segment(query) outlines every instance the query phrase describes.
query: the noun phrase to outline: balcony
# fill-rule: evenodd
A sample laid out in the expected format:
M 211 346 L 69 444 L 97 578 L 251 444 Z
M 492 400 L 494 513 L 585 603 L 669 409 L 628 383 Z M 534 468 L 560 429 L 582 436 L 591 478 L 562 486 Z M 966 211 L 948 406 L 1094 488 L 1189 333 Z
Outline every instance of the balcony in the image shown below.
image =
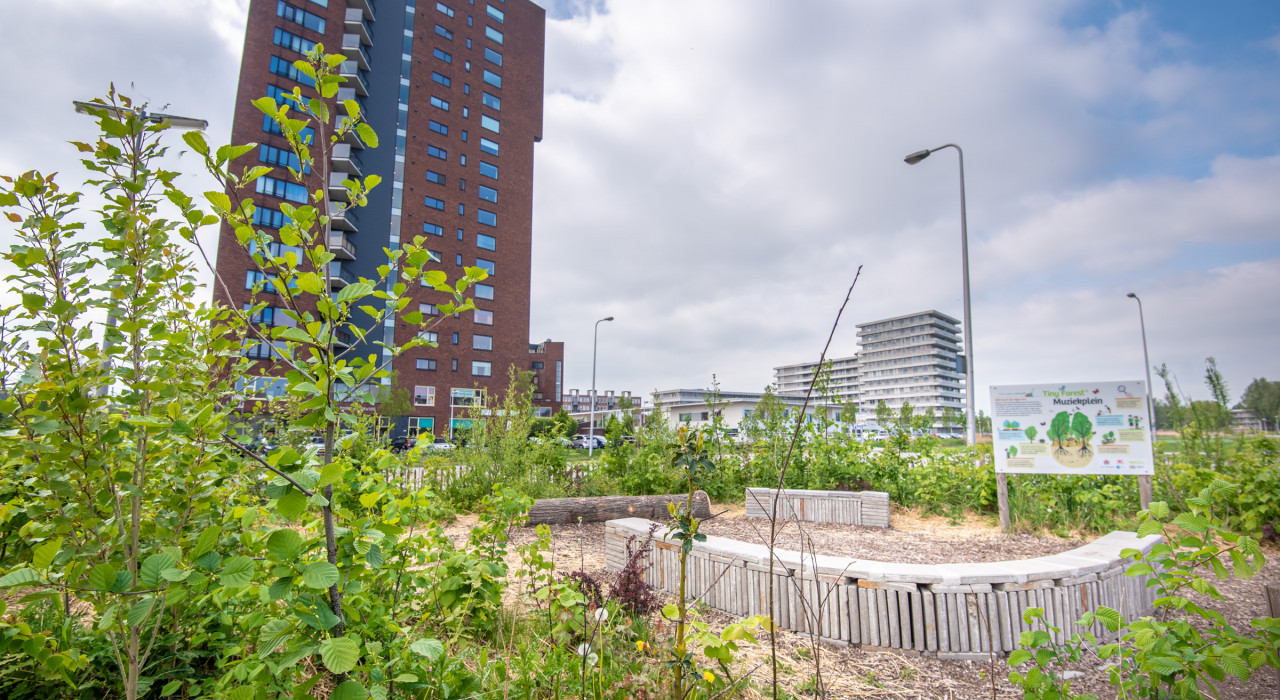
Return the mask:
M 339 65 L 339 74 L 346 79 L 346 85 L 353 88 L 358 96 L 368 96 L 369 94 L 367 83 L 363 77 L 356 61 L 348 60 Z
M 336 233 L 331 231 L 329 235 L 329 252 L 333 253 L 337 258 L 347 260 L 354 260 L 356 257 L 356 245 L 352 243 L 347 235 L 343 233 Z
M 343 329 L 338 329 L 333 336 L 333 341 L 335 346 L 341 348 L 349 348 L 354 342 L 354 338 L 351 333 Z
M 331 152 L 331 160 L 335 171 L 339 171 L 357 176 L 362 176 L 362 162 L 357 153 L 354 153 L 351 144 L 345 143 L 335 143 Z
M 375 13 L 374 0 L 346 0 L 346 4 L 349 12 L 353 9 L 359 9 L 369 21 L 375 21 Z
M 329 264 L 329 275 L 331 288 L 336 289 L 340 289 L 345 287 L 349 284 L 353 284 L 359 282 L 358 277 L 340 262 L 332 261 Z
M 350 87 L 340 87 L 336 95 L 339 109 L 348 116 L 353 118 L 357 116 L 363 115 L 364 110 L 362 102 L 359 99 L 355 89 Z M 359 110 L 358 114 L 353 114 L 346 108 L 348 100 L 353 101 L 359 106 Z
M 344 202 L 349 200 L 349 193 L 346 187 L 341 183 L 348 178 L 347 173 L 335 172 L 331 172 L 329 184 L 329 196 L 331 200 L 340 201 Z
M 348 207 L 344 208 L 340 211 L 338 204 L 331 201 L 329 207 L 330 224 L 332 229 L 351 232 L 357 232 L 359 229 L 359 220 L 356 210 Z
M 366 22 L 365 12 L 359 8 L 347 7 L 344 18 L 344 28 L 345 32 L 355 34 L 359 36 L 365 45 L 371 45 L 372 43 L 370 30 Z
M 370 62 L 362 44 L 361 37 L 357 34 L 344 34 L 342 42 L 342 52 L 349 60 L 355 61 L 360 69 L 366 71 L 370 70 Z

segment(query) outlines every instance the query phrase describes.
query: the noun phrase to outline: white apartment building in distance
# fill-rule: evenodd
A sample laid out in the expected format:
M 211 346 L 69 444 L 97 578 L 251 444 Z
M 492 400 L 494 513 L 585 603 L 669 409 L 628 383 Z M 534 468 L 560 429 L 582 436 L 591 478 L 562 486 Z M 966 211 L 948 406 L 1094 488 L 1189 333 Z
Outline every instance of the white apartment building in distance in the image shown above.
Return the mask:
M 826 400 L 841 402 L 855 401 L 859 413 L 872 413 L 881 401 L 895 411 L 907 402 L 920 411 L 932 408 L 939 415 L 944 408 L 964 411 L 964 358 L 961 352 L 960 321 L 934 309 L 857 325 L 859 349 L 856 355 L 831 360 L 832 369 Z M 813 381 L 817 366 L 817 361 L 774 367 L 778 395 L 802 396 Z

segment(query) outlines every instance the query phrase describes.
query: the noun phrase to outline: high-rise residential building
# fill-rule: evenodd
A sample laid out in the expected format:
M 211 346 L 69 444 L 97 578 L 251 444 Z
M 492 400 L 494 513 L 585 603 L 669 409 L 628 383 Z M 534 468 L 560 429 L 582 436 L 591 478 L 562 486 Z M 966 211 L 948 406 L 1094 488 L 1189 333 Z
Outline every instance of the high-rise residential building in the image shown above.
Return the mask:
M 934 309 L 858 325 L 859 351 L 855 355 L 832 360 L 825 399 L 841 402 L 854 400 L 859 412 L 870 413 L 883 401 L 890 409 L 899 409 L 906 401 L 919 410 L 933 408 L 936 415 L 946 408 L 964 411 L 964 358 L 961 352 L 960 321 Z M 818 368 L 817 361 L 774 367 L 778 395 L 789 396 L 803 395 L 814 380 Z
M 354 100 L 380 138 L 376 150 L 352 134 L 332 151 L 330 183 L 293 184 L 282 167 L 258 180 L 255 197 L 257 226 L 271 235 L 283 223 L 282 202 L 305 203 L 307 187 L 327 187 L 332 199 L 345 197 L 341 181 L 352 174 L 382 177 L 364 205 L 335 218 L 328 248 L 339 259 L 329 266 L 334 292 L 361 277 L 375 280 L 389 250 L 422 235 L 451 280 L 461 275 L 464 265 L 485 268 L 491 277 L 469 291 L 477 309 L 446 320 L 433 330 L 438 347 L 405 352 L 393 365 L 396 388 L 412 397 L 407 431 L 444 434 L 476 404 L 506 388 L 508 367 L 535 372 L 535 404 L 553 410 L 560 407 L 563 375 L 563 343 L 529 343 L 534 145 L 542 134 L 545 10 L 528 0 L 251 0 L 232 133 L 232 143 L 256 142 L 262 146 L 240 160 L 245 165 L 289 165 L 287 145 L 276 126 L 250 103 L 266 95 L 281 100 L 297 86 L 312 96 L 310 81 L 293 66 L 316 44 L 347 57 L 339 72 L 347 78 L 337 100 Z M 216 268 L 231 291 L 218 291 L 223 302 L 246 306 L 261 272 L 224 226 Z M 368 330 L 368 340 L 403 346 L 417 329 L 399 322 Z M 424 287 L 415 291 L 416 308 L 431 316 L 449 296 Z M 269 346 L 249 351 L 263 359 L 263 375 L 271 375 Z M 270 307 L 262 322 L 289 322 Z M 383 352 L 371 343 L 355 349 L 363 355 Z M 279 300 L 269 287 L 257 299 Z M 343 344 L 359 343 L 357 338 L 343 337 Z

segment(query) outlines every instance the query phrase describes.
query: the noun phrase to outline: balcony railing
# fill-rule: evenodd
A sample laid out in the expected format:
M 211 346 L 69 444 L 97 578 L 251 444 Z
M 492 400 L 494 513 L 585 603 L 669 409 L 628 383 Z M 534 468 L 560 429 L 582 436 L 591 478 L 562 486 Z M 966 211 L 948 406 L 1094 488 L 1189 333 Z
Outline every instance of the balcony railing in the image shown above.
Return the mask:
M 331 287 L 336 289 L 341 288 L 359 281 L 357 276 L 347 267 L 343 263 L 332 261 L 329 264 L 329 274 Z
M 338 143 L 333 146 L 331 154 L 331 160 L 336 169 L 359 176 L 362 175 L 363 164 L 358 152 L 351 144 L 345 143 Z
M 339 74 L 347 79 L 346 86 L 354 88 L 357 94 L 361 96 L 368 96 L 369 92 L 367 83 L 360 70 L 356 61 L 349 60 L 343 62 L 339 68 Z
M 349 194 L 343 183 L 348 177 L 346 173 L 336 172 L 330 172 L 329 195 L 332 200 L 348 202 Z
M 365 20 L 365 14 L 363 10 L 358 8 L 347 7 L 344 18 L 344 28 L 346 32 L 356 34 L 360 36 L 364 44 L 371 45 L 372 41 L 370 29 Z
M 344 231 L 354 232 L 358 231 L 359 223 L 359 219 L 356 208 L 346 207 L 339 211 L 339 204 L 330 201 L 329 206 L 330 225 L 334 229 Z
M 370 70 L 370 64 L 369 59 L 363 47 L 361 37 L 357 34 L 344 34 L 342 42 L 342 53 L 348 58 L 356 62 L 359 68 L 366 71 Z
M 341 259 L 352 260 L 356 258 L 356 247 L 345 234 L 341 233 L 330 232 L 329 239 L 329 251 Z

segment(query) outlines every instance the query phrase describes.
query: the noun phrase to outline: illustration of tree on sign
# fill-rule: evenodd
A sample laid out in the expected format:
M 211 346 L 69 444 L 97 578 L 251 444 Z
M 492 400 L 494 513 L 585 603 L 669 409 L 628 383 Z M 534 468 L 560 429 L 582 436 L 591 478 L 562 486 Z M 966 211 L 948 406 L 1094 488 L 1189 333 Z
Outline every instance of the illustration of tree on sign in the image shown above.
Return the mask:
M 1067 456 L 1067 450 L 1064 443 L 1069 437 L 1071 433 L 1071 420 L 1069 415 L 1065 410 L 1055 415 L 1047 432 L 1047 436 L 1054 441 L 1055 450 L 1053 455 L 1057 458 L 1061 458 Z
M 1078 412 L 1073 417 L 1071 423 L 1071 431 L 1075 436 L 1079 438 L 1080 444 L 1078 455 L 1080 459 L 1091 459 L 1093 455 L 1093 451 L 1090 446 L 1089 442 L 1090 438 L 1094 435 L 1092 423 L 1084 412 Z
M 1016 446 L 1010 446 L 1006 451 L 1006 456 L 1010 458 L 1014 457 L 1018 454 L 1018 450 Z
M 1029 442 L 1034 442 L 1038 431 L 1035 426 L 1031 426 L 1026 428 L 1024 432 Z

